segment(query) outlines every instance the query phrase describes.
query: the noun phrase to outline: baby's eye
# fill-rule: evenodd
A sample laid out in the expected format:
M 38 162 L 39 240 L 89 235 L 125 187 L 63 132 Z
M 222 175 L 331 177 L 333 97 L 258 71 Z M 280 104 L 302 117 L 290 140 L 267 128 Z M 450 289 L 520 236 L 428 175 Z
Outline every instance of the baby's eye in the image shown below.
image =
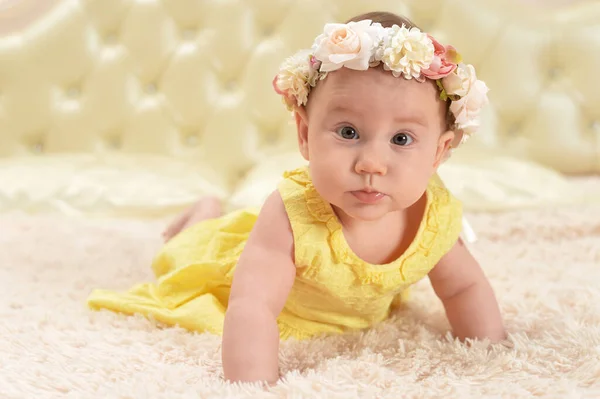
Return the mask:
M 355 129 L 349 126 L 345 126 L 337 130 L 337 132 L 342 138 L 350 140 L 358 139 L 360 137 L 359 136 Z
M 402 133 L 395 135 L 392 140 L 392 143 L 396 145 L 402 146 L 406 146 L 410 145 L 413 141 L 412 136 L 411 138 L 408 134 Z

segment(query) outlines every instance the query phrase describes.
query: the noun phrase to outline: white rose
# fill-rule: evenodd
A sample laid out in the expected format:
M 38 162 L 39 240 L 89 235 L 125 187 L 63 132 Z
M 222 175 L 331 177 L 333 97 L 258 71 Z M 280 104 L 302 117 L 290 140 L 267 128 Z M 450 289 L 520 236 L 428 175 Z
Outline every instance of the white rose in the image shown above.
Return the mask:
M 347 24 L 329 24 L 325 25 L 324 32 L 315 41 L 313 47 L 315 57 L 322 62 L 320 71 L 325 72 L 334 71 L 345 66 L 350 69 L 361 70 L 365 70 L 369 68 L 369 64 L 377 37 L 378 26 L 371 26 L 371 20 L 364 20 L 357 22 L 351 22 Z
M 470 134 L 476 130 L 479 126 L 479 116 L 482 109 L 488 102 L 487 92 L 490 90 L 482 80 L 475 80 L 470 86 L 466 95 L 459 99 L 451 102 L 450 109 L 454 116 L 457 125 L 459 129 L 463 130 L 466 134 Z
M 395 25 L 391 28 L 387 28 L 387 36 L 384 41 L 384 47 L 381 59 L 384 63 L 384 70 L 390 70 L 395 77 L 402 75 L 407 79 L 415 78 L 419 79 L 421 75 L 421 70 L 425 70 L 429 68 L 434 58 L 434 45 L 428 35 L 422 32 L 417 28 L 408 29 L 404 26 L 400 27 Z
M 388 33 L 388 28 L 384 28 L 380 23 L 373 23 L 372 26 L 374 29 L 374 40 L 373 49 L 370 61 L 370 65 L 371 67 L 379 65 L 383 56 L 385 48 L 385 39 Z
M 471 65 L 459 64 L 454 72 L 442 79 L 442 84 L 447 95 L 451 96 L 454 95 L 461 97 L 465 96 L 468 92 L 470 87 L 477 79 L 474 67 Z

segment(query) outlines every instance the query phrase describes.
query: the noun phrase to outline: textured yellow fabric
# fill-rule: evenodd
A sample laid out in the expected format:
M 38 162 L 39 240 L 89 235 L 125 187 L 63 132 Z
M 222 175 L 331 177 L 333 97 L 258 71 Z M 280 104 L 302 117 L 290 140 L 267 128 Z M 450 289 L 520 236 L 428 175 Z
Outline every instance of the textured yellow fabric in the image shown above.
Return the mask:
M 454 245 L 461 232 L 462 205 L 444 187 L 436 176 L 427 187 L 427 203 L 422 221 L 415 238 L 405 253 L 393 262 L 382 265 L 369 264 L 358 257 L 351 249 L 344 238 L 342 227 L 331 206 L 321 198 L 313 186 L 306 166 L 287 173 L 278 186 L 293 230 L 297 273 L 295 282 L 278 321 L 281 338 L 307 338 L 315 335 L 364 329 L 385 319 L 391 308 L 399 303 L 409 287 L 426 276 L 444 254 Z M 171 325 L 177 324 L 188 329 L 203 332 L 221 333 L 235 266 L 258 215 L 258 209 L 243 209 L 216 219 L 205 221 L 182 232 L 167 244 L 155 259 L 153 267 L 158 282 L 137 285 L 125 294 L 99 290 L 92 293 L 88 303 L 94 309 L 105 308 L 124 313 L 141 313 Z

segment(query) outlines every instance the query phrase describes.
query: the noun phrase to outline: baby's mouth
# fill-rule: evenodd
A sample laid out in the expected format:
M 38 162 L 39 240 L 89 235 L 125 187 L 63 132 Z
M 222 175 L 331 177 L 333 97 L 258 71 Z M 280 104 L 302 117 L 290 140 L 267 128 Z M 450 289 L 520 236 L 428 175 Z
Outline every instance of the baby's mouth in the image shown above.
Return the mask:
M 369 204 L 373 204 L 385 197 L 385 194 L 375 191 L 371 189 L 362 189 L 364 190 L 353 191 L 350 193 L 354 196 L 361 202 Z

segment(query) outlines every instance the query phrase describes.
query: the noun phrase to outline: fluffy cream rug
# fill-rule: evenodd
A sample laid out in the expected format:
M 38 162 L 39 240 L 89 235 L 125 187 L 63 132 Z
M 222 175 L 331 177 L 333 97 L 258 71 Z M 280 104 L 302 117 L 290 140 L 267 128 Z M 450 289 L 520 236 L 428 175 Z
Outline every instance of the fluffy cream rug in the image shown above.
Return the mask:
M 413 302 L 391 320 L 366 333 L 302 342 L 287 342 L 282 345 L 281 361 L 284 380 L 277 386 L 265 390 L 259 387 L 227 385 L 222 379 L 219 337 L 196 335 L 177 328 L 162 328 L 140 317 L 127 317 L 106 312 L 91 313 L 85 306 L 85 298 L 94 287 L 126 289 L 136 282 L 151 279 L 149 263 L 160 242 L 161 222 L 102 220 L 75 220 L 49 216 L 4 215 L 0 219 L 0 398 L 95 397 L 142 398 L 213 398 L 277 397 L 304 398 L 600 398 L 600 207 L 587 206 L 576 209 L 554 209 L 473 215 L 469 218 L 481 238 L 473 247 L 495 288 L 511 335 L 512 347 L 477 344 L 469 348 L 446 338 L 448 326 L 440 305 L 426 281 L 419 284 Z

